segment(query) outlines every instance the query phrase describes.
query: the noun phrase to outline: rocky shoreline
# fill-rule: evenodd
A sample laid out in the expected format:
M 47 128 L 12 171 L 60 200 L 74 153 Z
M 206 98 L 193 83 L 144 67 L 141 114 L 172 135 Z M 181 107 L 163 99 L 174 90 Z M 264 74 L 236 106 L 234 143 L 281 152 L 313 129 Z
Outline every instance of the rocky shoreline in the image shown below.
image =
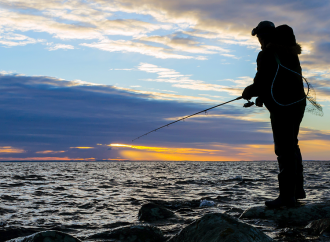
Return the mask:
M 301 203 L 293 208 L 269 209 L 264 206 L 255 206 L 243 211 L 236 208 L 229 209 L 224 213 L 216 212 L 219 204 L 219 198 L 213 198 L 210 197 L 197 200 L 178 202 L 174 203 L 156 200 L 147 202 L 141 204 L 134 201 L 140 208 L 137 214 L 139 222 L 134 224 L 126 222 L 117 222 L 104 226 L 102 232 L 81 236 L 74 234 L 72 229 L 63 227 L 45 229 L 35 228 L 22 229 L 10 227 L 6 227 L 5 221 L 0 224 L 0 242 L 6 241 L 13 242 L 39 242 L 43 241 L 54 242 L 77 242 L 84 241 L 89 242 L 93 241 L 100 242 L 192 242 L 216 242 L 220 241 L 229 242 L 234 241 L 247 242 L 258 241 L 262 242 L 273 241 L 330 241 L 330 202 L 305 204 Z M 202 216 L 193 220 L 185 218 L 184 214 L 212 206 L 215 208 L 212 212 L 209 211 Z M 11 212 L 1 209 L 1 213 Z
M 244 240 L 251 241 L 266 240 L 270 238 L 274 241 L 330 241 L 329 228 L 330 185 L 329 180 L 330 162 L 304 162 L 305 172 L 305 189 L 308 197 L 295 208 L 273 210 L 265 208 L 264 201 L 275 197 L 278 193 L 278 184 L 276 178 L 278 171 L 278 162 L 186 162 L 168 163 L 164 162 L 118 163 L 11 163 L 1 164 L 0 175 L 0 242 L 12 240 L 37 242 L 55 242 L 65 240 L 89 242 L 126 241 L 195 241 L 209 241 Z M 76 239 L 71 240 L 70 236 Z

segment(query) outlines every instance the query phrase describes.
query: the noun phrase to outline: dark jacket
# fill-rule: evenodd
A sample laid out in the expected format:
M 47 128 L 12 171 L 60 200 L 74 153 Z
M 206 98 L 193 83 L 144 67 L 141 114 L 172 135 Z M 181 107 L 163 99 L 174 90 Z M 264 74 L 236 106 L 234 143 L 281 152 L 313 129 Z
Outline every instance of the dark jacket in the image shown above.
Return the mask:
M 275 111 L 282 111 L 303 106 L 306 106 L 306 100 L 297 103 L 286 107 L 281 106 L 275 102 L 271 94 L 271 88 L 277 69 L 278 69 L 277 75 L 274 82 L 273 89 L 273 95 L 276 101 L 281 104 L 288 104 L 299 100 L 305 97 L 302 77 L 280 66 L 279 69 L 276 61 L 275 54 L 276 53 L 282 65 L 300 74 L 302 73 L 298 56 L 301 52 L 301 48 L 299 44 L 289 47 L 280 46 L 270 43 L 263 50 L 259 52 L 257 59 L 257 72 L 254 79 L 254 83 L 246 88 L 245 92 L 252 97 L 258 97 L 265 105 L 270 112 Z

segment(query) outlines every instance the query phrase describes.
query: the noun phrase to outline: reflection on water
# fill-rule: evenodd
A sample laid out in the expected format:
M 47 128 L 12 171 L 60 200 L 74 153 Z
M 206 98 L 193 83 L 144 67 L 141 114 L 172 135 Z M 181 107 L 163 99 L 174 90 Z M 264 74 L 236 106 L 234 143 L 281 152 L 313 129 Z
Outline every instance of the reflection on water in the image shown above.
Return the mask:
M 278 192 L 277 187 L 277 162 L 94 162 L 90 163 L 76 162 L 26 162 L 24 163 L 0 163 L 0 212 L 1 218 L 0 227 L 39 228 L 45 229 L 54 228 L 61 229 L 72 234 L 81 236 L 114 227 L 138 222 L 137 215 L 142 203 L 152 200 L 156 200 L 169 207 L 176 207 L 179 214 L 188 222 L 208 212 L 227 212 L 237 216 L 245 209 L 251 206 L 262 205 L 266 199 L 275 198 Z M 304 162 L 306 182 L 307 202 L 319 202 L 330 197 L 329 189 L 330 162 Z M 166 232 L 175 232 L 183 225 L 157 224 Z M 203 203 L 215 205 L 199 207 L 201 199 L 206 201 L 208 197 L 213 198 L 215 203 Z

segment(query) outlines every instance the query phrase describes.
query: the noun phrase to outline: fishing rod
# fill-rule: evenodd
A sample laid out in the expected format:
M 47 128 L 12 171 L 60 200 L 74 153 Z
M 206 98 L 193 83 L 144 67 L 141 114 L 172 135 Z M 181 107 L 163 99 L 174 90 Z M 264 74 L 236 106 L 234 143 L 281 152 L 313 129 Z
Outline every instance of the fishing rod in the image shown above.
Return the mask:
M 132 143 L 135 140 L 147 135 L 150 133 L 154 132 L 160 129 L 168 126 L 175 123 L 191 117 L 198 114 L 202 113 L 206 113 L 207 111 L 212 109 L 229 103 L 234 101 L 239 100 L 243 98 L 242 96 L 241 96 L 234 99 L 218 105 L 212 107 L 201 111 L 188 116 L 186 116 L 182 118 L 167 124 L 160 127 L 142 135 L 132 140 Z M 249 101 L 246 104 L 245 102 L 244 107 L 249 107 L 253 105 L 254 105 L 254 103 Z

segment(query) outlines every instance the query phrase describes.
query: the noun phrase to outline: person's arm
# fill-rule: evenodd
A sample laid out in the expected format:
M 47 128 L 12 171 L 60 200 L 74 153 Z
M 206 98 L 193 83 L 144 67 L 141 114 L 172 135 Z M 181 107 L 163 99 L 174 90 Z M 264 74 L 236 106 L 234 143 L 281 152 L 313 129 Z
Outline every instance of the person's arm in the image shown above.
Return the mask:
M 253 97 L 258 97 L 260 94 L 262 82 L 262 80 L 266 78 L 267 67 L 264 58 L 265 60 L 265 54 L 262 50 L 261 52 L 259 52 L 257 59 L 257 72 L 254 79 L 253 84 L 250 85 L 245 88 L 242 94 L 242 97 L 247 100 L 249 100 Z M 260 98 L 258 101 L 259 103 L 262 102 Z

